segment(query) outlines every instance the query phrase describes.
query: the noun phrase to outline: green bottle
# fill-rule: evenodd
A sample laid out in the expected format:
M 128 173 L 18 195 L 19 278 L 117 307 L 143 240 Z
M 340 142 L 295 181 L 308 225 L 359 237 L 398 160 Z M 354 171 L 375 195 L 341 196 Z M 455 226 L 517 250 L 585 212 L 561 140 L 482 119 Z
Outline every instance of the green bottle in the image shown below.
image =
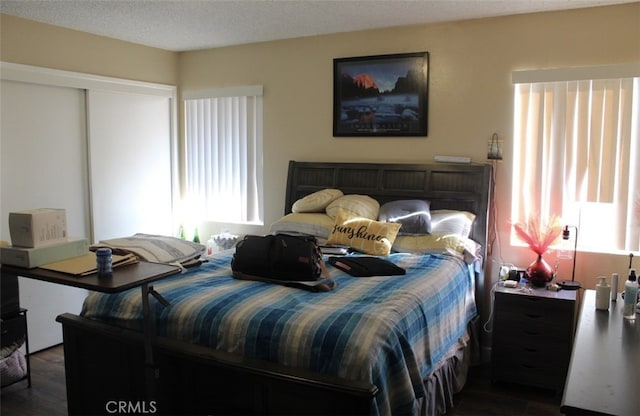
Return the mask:
M 178 236 L 180 239 L 185 240 L 185 234 L 183 225 L 180 225 L 179 227 Z
M 197 227 L 195 229 L 193 240 L 194 243 L 200 243 L 200 240 Z

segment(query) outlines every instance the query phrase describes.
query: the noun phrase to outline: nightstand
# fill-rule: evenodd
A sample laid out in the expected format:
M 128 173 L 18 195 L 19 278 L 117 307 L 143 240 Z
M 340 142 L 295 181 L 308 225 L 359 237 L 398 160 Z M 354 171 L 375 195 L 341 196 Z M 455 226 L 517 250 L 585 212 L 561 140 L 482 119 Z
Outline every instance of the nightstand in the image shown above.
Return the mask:
M 0 343 L 3 348 L 8 347 L 14 344 L 20 344 L 24 342 L 25 349 L 26 373 L 22 378 L 15 380 L 8 384 L 7 386 L 27 379 L 28 387 L 31 387 L 30 358 L 27 324 L 27 310 L 23 308 L 19 308 L 14 312 L 3 313 L 0 320 L 1 336 Z
M 543 388 L 552 389 L 561 394 L 563 389 L 571 354 L 575 323 L 577 291 L 562 290 L 554 292 L 543 289 L 524 287 L 520 287 L 512 289 L 500 286 L 495 289 L 492 352 L 492 380 L 511 382 Z

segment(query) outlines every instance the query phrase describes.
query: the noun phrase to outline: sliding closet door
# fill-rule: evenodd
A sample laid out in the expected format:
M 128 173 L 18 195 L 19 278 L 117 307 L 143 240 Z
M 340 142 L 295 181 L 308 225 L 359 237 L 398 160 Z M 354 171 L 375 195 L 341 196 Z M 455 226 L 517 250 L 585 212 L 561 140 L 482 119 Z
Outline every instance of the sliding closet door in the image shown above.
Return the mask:
M 9 241 L 8 214 L 12 211 L 43 207 L 66 208 L 69 236 L 89 238 L 88 187 L 86 152 L 85 94 L 83 90 L 72 88 L 48 86 L 2 80 L 0 86 L 0 114 L 1 120 L 0 153 L 0 239 Z M 23 278 L 19 279 L 21 306 L 28 309 L 28 326 L 31 351 L 36 351 L 62 342 L 62 333 L 59 325 L 55 324 L 55 316 L 65 312 L 79 313 L 86 291 L 79 289 Z
M 175 87 L 1 62 L 0 104 L 1 129 L 0 140 L 0 239 L 9 240 L 8 212 L 39 207 L 66 208 L 69 236 L 86 237 L 91 244 L 103 239 L 129 235 L 137 232 L 172 234 L 172 152 Z M 79 313 L 86 291 L 69 287 L 19 278 L 21 306 L 28 308 L 30 347 L 34 351 L 62 342 L 62 332 L 54 317 L 64 312 Z
M 89 160 L 91 176 L 91 201 L 95 241 L 131 235 L 137 232 L 172 235 L 171 150 L 171 100 L 167 97 L 134 93 L 90 90 L 88 94 L 88 116 Z

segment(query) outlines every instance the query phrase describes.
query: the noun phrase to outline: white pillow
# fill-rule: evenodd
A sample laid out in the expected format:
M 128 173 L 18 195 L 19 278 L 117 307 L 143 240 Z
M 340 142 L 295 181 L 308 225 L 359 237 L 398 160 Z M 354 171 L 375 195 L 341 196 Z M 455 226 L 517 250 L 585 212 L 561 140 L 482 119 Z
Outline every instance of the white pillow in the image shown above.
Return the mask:
M 431 233 L 438 235 L 455 235 L 466 238 L 470 235 L 473 222 L 475 219 L 475 214 L 466 211 L 446 210 L 436 210 L 431 212 Z
M 334 220 L 324 213 L 293 213 L 284 216 L 272 224 L 270 228 L 270 233 L 296 233 L 310 235 L 321 238 L 326 239 L 330 234 L 334 224 Z
M 330 203 L 326 208 L 327 215 L 334 219 L 335 219 L 340 211 L 350 216 L 377 220 L 380 208 L 380 204 L 374 199 L 366 195 L 350 194 L 341 197 Z
M 343 196 L 343 192 L 338 189 L 323 189 L 323 190 L 315 192 L 295 201 L 292 207 L 292 213 L 306 213 L 323 212 L 330 203 Z

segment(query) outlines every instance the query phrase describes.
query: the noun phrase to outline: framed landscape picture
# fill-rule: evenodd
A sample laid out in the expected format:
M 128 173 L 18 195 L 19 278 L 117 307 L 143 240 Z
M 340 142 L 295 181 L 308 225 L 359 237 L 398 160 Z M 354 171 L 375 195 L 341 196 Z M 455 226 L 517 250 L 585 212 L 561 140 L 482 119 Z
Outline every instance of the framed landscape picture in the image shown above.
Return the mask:
M 429 56 L 428 52 L 397 54 L 334 59 L 334 96 L 333 133 L 334 137 L 347 136 L 427 136 L 428 118 L 428 98 Z

